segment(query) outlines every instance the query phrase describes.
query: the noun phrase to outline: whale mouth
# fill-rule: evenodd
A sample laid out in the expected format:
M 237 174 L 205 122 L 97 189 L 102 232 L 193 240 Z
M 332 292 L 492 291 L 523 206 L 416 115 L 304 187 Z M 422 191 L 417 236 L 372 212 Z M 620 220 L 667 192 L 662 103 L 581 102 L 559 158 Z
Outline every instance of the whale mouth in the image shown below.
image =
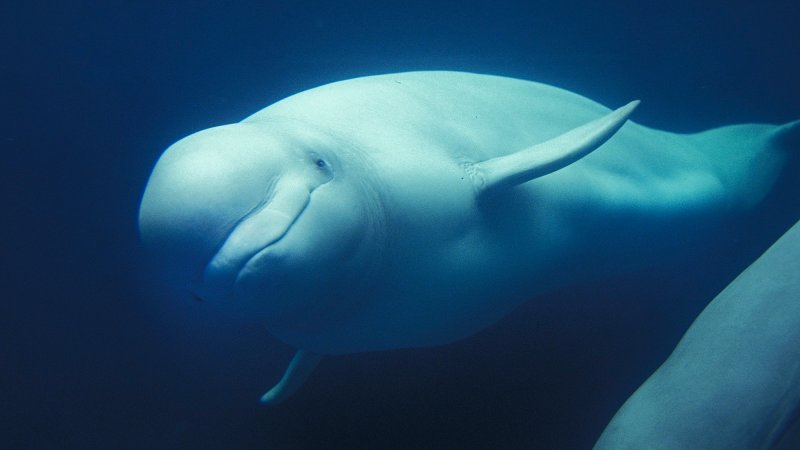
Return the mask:
M 283 239 L 283 238 L 289 231 L 305 209 L 305 207 L 292 217 L 280 211 L 269 211 L 268 214 L 274 217 L 280 217 L 281 219 L 286 225 L 282 227 L 282 231 L 276 234 L 274 238 L 268 243 L 262 247 L 255 248 L 250 254 L 246 255 L 242 258 L 243 263 L 235 270 L 234 283 L 238 280 L 242 272 L 249 266 L 251 262 L 258 258 L 261 254 L 268 250 Z
M 243 271 L 248 268 L 253 261 L 257 259 L 276 244 L 280 242 L 289 231 L 302 214 L 305 209 L 305 206 L 296 216 L 292 217 L 284 215 L 289 221 L 283 232 L 276 236 L 275 239 L 264 246 L 256 249 L 247 258 L 235 272 L 235 275 L 233 284 L 235 285 L 238 281 Z M 275 211 L 276 214 L 282 214 L 281 212 Z
M 285 184 L 278 186 L 273 197 L 246 215 L 232 230 L 220 248 L 207 265 L 204 271 L 202 285 L 203 297 L 230 299 L 233 294 L 233 288 L 242 273 L 252 261 L 282 239 L 289 231 L 302 214 L 310 201 L 310 191 L 306 186 L 296 185 L 285 186 Z

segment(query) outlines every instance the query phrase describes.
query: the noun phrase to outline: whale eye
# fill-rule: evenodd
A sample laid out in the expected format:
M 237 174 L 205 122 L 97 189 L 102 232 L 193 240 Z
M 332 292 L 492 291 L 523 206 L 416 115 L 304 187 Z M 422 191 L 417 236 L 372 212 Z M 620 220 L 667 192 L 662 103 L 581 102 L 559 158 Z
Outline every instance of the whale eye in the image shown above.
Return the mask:
M 309 155 L 309 162 L 314 165 L 316 170 L 327 179 L 332 178 L 333 174 L 332 168 L 328 161 L 320 155 L 314 152 Z

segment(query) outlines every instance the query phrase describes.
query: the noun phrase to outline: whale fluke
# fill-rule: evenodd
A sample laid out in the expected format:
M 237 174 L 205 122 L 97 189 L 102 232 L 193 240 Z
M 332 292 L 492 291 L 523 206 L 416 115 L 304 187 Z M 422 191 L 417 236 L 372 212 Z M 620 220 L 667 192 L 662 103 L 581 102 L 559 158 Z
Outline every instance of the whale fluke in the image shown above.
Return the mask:
M 289 397 L 301 387 L 316 367 L 322 358 L 322 356 L 314 353 L 301 350 L 298 350 L 286 370 L 282 378 L 277 384 L 261 397 L 261 403 L 270 406 L 279 404 Z
M 493 158 L 473 165 L 472 173 L 479 192 L 489 191 L 499 187 L 510 187 L 552 173 L 577 161 L 601 146 L 622 127 L 630 115 L 639 104 L 640 100 L 635 100 L 600 118 L 578 127 L 547 141 L 524 149 L 509 155 Z

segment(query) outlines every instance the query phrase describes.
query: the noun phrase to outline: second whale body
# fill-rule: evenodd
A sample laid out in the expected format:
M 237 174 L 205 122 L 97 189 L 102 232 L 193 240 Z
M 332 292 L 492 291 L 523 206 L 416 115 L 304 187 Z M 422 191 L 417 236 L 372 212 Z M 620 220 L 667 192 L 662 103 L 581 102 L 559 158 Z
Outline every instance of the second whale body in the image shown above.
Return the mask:
M 322 355 L 446 344 L 470 335 L 494 323 L 521 303 L 545 292 L 580 281 L 620 273 L 667 256 L 679 242 L 702 238 L 715 226 L 747 212 L 767 194 L 791 158 L 797 157 L 800 122 L 783 125 L 742 124 L 684 136 L 652 129 L 627 121 L 637 101 L 612 111 L 577 94 L 543 84 L 495 76 L 453 72 L 413 72 L 356 78 L 315 88 L 281 100 L 238 123 L 203 130 L 177 142 L 159 158 L 144 192 L 139 219 L 142 239 L 161 262 L 170 279 L 198 297 L 244 311 L 262 321 L 273 335 L 300 350 L 280 383 L 261 400 L 278 403 L 299 386 Z
M 755 262 L 743 272 L 710 303 L 693 323 L 670 356 L 627 401 L 613 418 L 595 446 L 595 450 L 612 449 L 719 449 L 732 450 L 796 448 L 797 441 L 790 447 L 778 443 L 800 424 L 800 294 L 800 222 L 791 228 Z

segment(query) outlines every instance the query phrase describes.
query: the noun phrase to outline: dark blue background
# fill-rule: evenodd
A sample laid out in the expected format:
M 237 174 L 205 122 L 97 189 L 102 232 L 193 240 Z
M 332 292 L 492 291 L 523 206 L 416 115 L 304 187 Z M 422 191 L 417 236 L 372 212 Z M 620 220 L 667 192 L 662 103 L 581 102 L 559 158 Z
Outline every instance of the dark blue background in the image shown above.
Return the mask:
M 581 286 L 534 301 L 481 335 L 447 347 L 346 356 L 326 360 L 296 398 L 276 409 L 259 408 L 256 398 L 279 377 L 292 351 L 271 338 L 258 324 L 227 317 L 167 291 L 145 270 L 136 232 L 137 204 L 152 165 L 168 144 L 198 129 L 236 121 L 285 96 L 330 81 L 385 72 L 427 69 L 467 70 L 537 80 L 567 88 L 611 106 L 641 97 L 635 121 L 674 131 L 693 131 L 734 122 L 785 122 L 800 117 L 800 8 L 795 1 L 651 2 L 647 1 L 461 2 L 405 1 L 97 2 L 5 2 L 0 9 L 0 141 L 2 145 L 2 299 L 0 303 L 0 448 L 588 448 L 626 397 L 663 360 L 697 311 L 800 212 L 797 202 L 771 209 L 765 220 L 744 224 L 752 237 L 734 233 L 714 245 L 688 249 L 681 261 L 601 284 Z

